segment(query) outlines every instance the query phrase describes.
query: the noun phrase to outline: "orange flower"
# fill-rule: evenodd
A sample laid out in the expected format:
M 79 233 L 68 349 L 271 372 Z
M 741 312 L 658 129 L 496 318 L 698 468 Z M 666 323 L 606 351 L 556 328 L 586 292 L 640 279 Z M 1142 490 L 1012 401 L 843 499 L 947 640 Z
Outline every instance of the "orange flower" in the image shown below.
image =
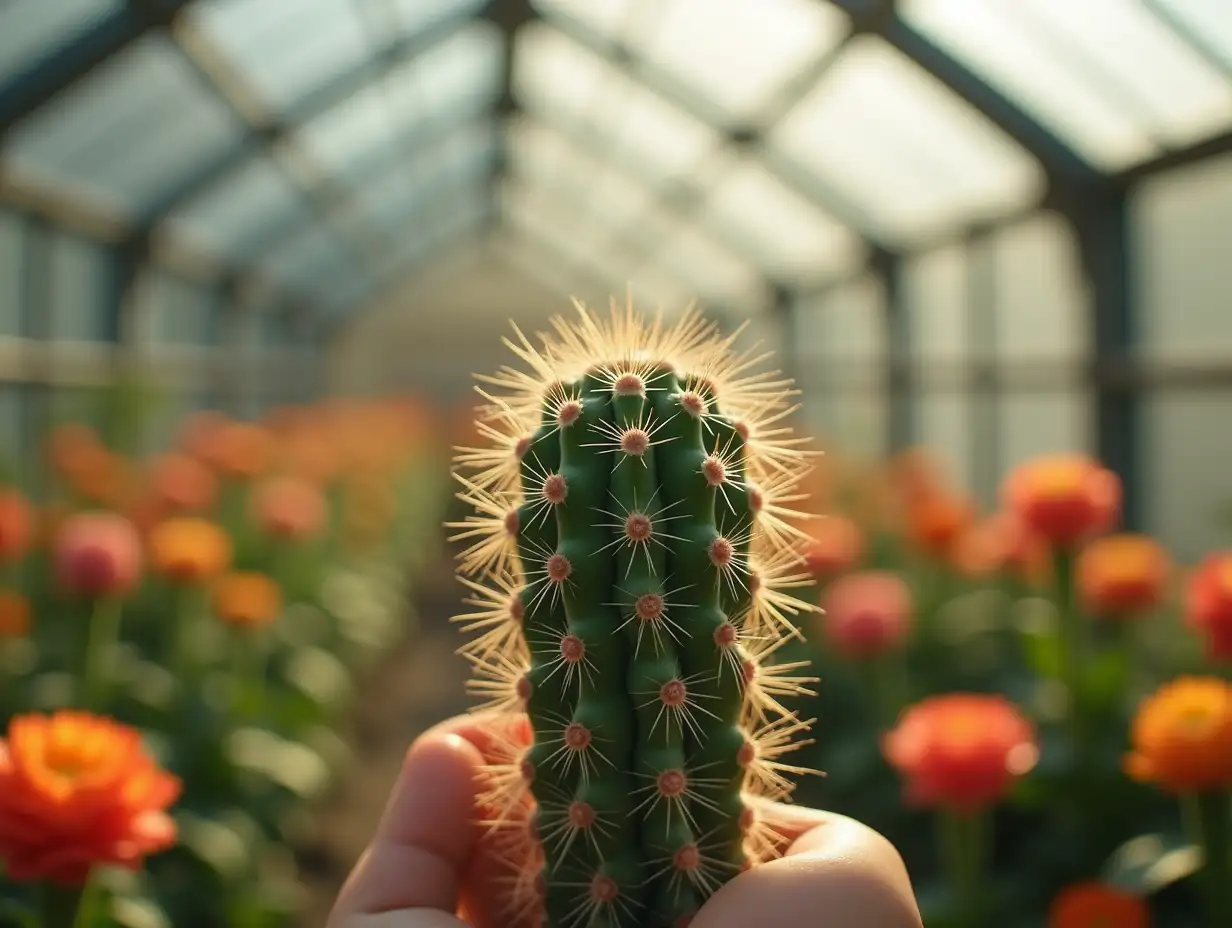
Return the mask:
M 1214 677 L 1181 677 L 1162 687 L 1140 705 L 1131 728 L 1132 753 L 1126 758 L 1126 771 L 1137 780 L 1154 783 L 1167 791 L 1178 794 L 1232 787 L 1232 684 Z
M 829 515 L 815 521 L 810 530 L 810 538 L 805 544 L 803 555 L 807 566 L 818 579 L 828 579 L 854 568 L 864 555 L 864 540 L 862 531 L 854 521 L 842 515 Z
M 28 634 L 31 624 L 31 608 L 28 599 L 21 594 L 10 590 L 0 590 L 0 639 L 23 637 Z
M 129 520 L 113 513 L 81 513 L 67 518 L 60 529 L 56 542 L 55 559 L 57 578 L 65 590 L 87 596 L 106 596 L 122 594 L 136 586 L 141 570 L 141 544 L 137 531 Z
M 25 555 L 31 545 L 33 530 L 33 516 L 29 504 L 21 494 L 12 490 L 0 491 L 0 562 L 8 563 L 18 560 Z
M 1028 773 L 1039 759 L 1033 726 L 1012 703 L 1000 696 L 960 693 L 931 697 L 907 709 L 883 742 L 885 757 L 905 777 L 907 798 L 915 803 L 961 811 L 976 811 L 999 802 L 1016 778 Z
M 160 768 L 143 748 L 139 731 L 109 719 L 71 711 L 59 711 L 49 716 L 27 715 L 11 719 L 7 739 L 0 739 L 0 856 L 10 877 L 18 881 L 50 880 L 65 884 L 83 884 L 93 866 L 117 866 L 138 869 L 146 857 L 174 845 L 177 829 L 165 810 L 180 796 L 180 781 Z
M 325 498 L 319 487 L 301 478 L 289 476 L 278 476 L 265 481 L 254 493 L 252 501 L 253 516 L 262 531 L 271 536 L 286 540 L 300 540 L 316 534 L 323 528 L 327 515 L 327 507 Z
M 829 639 L 840 653 L 853 658 L 867 658 L 879 655 L 901 643 L 910 630 L 913 618 L 912 592 L 898 575 L 881 571 L 865 571 L 838 578 L 825 590 L 823 601 L 825 629 Z
M 88 426 L 78 423 L 68 423 L 56 427 L 49 435 L 47 446 L 47 456 L 52 469 L 61 477 L 71 482 L 84 470 L 89 469 L 97 461 L 100 454 L 106 452 L 96 432 Z
M 1077 566 L 1077 584 L 1086 609 L 1096 615 L 1122 615 L 1145 611 L 1156 607 L 1162 602 L 1171 568 L 1170 558 L 1161 545 L 1150 537 L 1139 534 L 1124 533 L 1095 539 L 1079 555 Z
M 203 459 L 225 477 L 240 480 L 249 480 L 263 474 L 272 464 L 275 449 L 272 436 L 266 429 L 250 423 L 228 422 L 216 428 L 204 450 Z
M 215 587 L 213 599 L 215 612 L 219 618 L 230 624 L 242 627 L 255 627 L 265 625 L 277 619 L 282 609 L 282 591 L 275 581 L 267 575 L 257 572 L 234 572 L 221 578 Z
M 200 512 L 209 509 L 216 497 L 217 481 L 212 472 L 198 460 L 185 454 L 169 453 L 156 458 L 150 463 L 148 475 L 150 493 L 159 504 L 172 514 Z
M 121 508 L 132 491 L 134 483 L 131 465 L 125 458 L 103 447 L 99 447 L 80 463 L 80 469 L 67 480 L 70 486 L 83 497 L 90 502 L 110 507 Z
M 179 517 L 162 522 L 152 532 L 149 539 L 149 549 L 153 568 L 174 582 L 184 584 L 199 584 L 218 576 L 231 564 L 232 546 L 229 536 L 218 525 L 203 519 L 188 517 Z
M 966 529 L 971 526 L 975 513 L 974 507 L 970 501 L 949 494 L 937 493 L 923 496 L 910 503 L 907 510 L 907 534 L 915 546 L 924 553 L 936 558 L 948 558 L 956 541 Z
M 1002 488 L 1005 507 L 1021 519 L 1028 529 L 1038 534 L 1049 544 L 1057 547 L 1070 548 L 1088 537 L 1111 529 L 1119 516 L 1122 492 L 1119 478 L 1092 458 L 1077 454 L 1058 454 L 1036 458 L 1022 464 L 1009 475 Z
M 1145 902 L 1139 897 L 1099 882 L 1085 882 L 1070 886 L 1055 897 L 1049 910 L 1048 928 L 1148 928 L 1150 922 L 1149 911 Z
M 1232 660 L 1232 550 L 1209 554 L 1190 577 L 1185 592 L 1185 609 L 1187 624 L 1205 636 L 1208 656 L 1212 661 Z

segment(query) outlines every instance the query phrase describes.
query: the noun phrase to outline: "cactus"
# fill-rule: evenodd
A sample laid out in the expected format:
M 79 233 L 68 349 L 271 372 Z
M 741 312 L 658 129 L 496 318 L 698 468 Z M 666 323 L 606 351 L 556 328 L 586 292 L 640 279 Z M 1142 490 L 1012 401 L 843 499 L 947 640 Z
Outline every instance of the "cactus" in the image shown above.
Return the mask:
M 799 565 L 794 488 L 808 466 L 808 453 L 783 425 L 791 385 L 775 372 L 754 373 L 762 357 L 739 352 L 692 308 L 673 325 L 615 305 L 605 321 L 578 303 L 576 319 L 554 318 L 551 332 L 534 343 L 518 330 L 504 342 L 525 365 L 483 378 L 480 431 L 487 447 L 456 449 L 460 498 L 475 509 L 453 537 L 467 542 L 458 570 L 475 610 L 455 618 L 472 637 L 460 650 L 475 668 L 471 683 L 504 754 L 488 768 L 483 803 L 512 868 L 512 919 L 558 928 L 685 925 L 707 898 L 740 872 L 775 855 L 783 845 L 761 799 L 786 799 L 803 768 L 788 762 L 813 720 L 801 719 L 783 703 L 813 682 L 801 663 L 776 661 L 777 648 L 800 633 L 794 619 L 812 608 L 791 592 L 811 581 Z

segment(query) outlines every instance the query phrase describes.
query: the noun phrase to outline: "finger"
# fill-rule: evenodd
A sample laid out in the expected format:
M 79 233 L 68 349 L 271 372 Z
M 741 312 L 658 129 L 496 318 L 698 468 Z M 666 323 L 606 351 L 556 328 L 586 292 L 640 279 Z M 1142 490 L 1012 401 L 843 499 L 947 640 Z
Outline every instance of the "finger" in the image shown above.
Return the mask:
M 811 817 L 818 823 L 802 832 L 782 858 L 764 864 L 733 879 L 706 903 L 692 922 L 692 928 L 740 928 L 768 920 L 775 925 L 791 928 L 815 925 L 823 913 L 826 923 L 845 928 L 922 928 L 922 921 L 906 869 L 899 854 L 885 838 L 863 825 L 842 816 L 792 808 L 791 819 L 802 826 Z
M 477 774 L 484 758 L 472 742 L 455 731 L 440 726 L 412 744 L 372 842 L 349 877 L 339 897 L 331 924 L 352 925 L 346 919 L 359 915 L 378 915 L 401 909 L 428 908 L 450 913 L 457 909 L 462 874 L 475 844 L 476 830 L 473 824 Z

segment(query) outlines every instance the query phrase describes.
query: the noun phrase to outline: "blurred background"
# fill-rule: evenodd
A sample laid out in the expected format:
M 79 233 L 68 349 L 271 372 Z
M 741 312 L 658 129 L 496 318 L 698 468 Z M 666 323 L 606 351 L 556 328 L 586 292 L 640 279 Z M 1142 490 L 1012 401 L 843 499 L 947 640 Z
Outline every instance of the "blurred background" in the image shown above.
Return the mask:
M 58 477 L 42 450 L 65 423 L 87 424 L 116 453 L 137 461 L 181 443 L 188 418 L 207 409 L 234 419 L 284 424 L 289 411 L 396 401 L 423 488 L 411 536 L 388 555 L 400 580 L 396 628 L 357 677 L 358 696 L 333 720 L 355 758 L 322 793 L 295 865 L 321 908 L 366 838 L 409 737 L 465 705 L 450 616 L 460 600 L 440 522 L 452 513 L 446 474 L 449 446 L 467 436 L 473 377 L 511 360 L 500 342 L 510 319 L 532 332 L 577 297 L 602 309 L 612 296 L 672 315 L 696 299 L 709 316 L 764 343 L 802 390 L 794 424 L 851 472 L 922 445 L 976 509 L 993 510 L 1004 473 L 1040 453 L 1081 450 L 1102 460 L 1124 483 L 1123 527 L 1152 534 L 1183 564 L 1229 542 L 1232 495 L 1232 5 L 1222 0 L 151 0 L 0 0 L 0 446 L 9 482 L 34 500 L 46 499 Z

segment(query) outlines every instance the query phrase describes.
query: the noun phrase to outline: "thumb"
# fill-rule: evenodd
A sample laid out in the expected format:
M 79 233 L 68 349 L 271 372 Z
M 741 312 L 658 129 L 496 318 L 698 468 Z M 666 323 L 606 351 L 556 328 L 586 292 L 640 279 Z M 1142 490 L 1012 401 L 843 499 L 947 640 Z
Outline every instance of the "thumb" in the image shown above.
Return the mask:
M 922 921 L 907 871 L 899 854 L 886 838 L 850 818 L 803 808 L 767 803 L 762 815 L 793 840 L 783 857 L 760 865 L 729 882 L 704 905 L 691 924 L 691 928 L 746 928 L 750 925 L 765 924 L 792 928 L 816 925 L 823 922 L 829 928 L 922 928 Z

